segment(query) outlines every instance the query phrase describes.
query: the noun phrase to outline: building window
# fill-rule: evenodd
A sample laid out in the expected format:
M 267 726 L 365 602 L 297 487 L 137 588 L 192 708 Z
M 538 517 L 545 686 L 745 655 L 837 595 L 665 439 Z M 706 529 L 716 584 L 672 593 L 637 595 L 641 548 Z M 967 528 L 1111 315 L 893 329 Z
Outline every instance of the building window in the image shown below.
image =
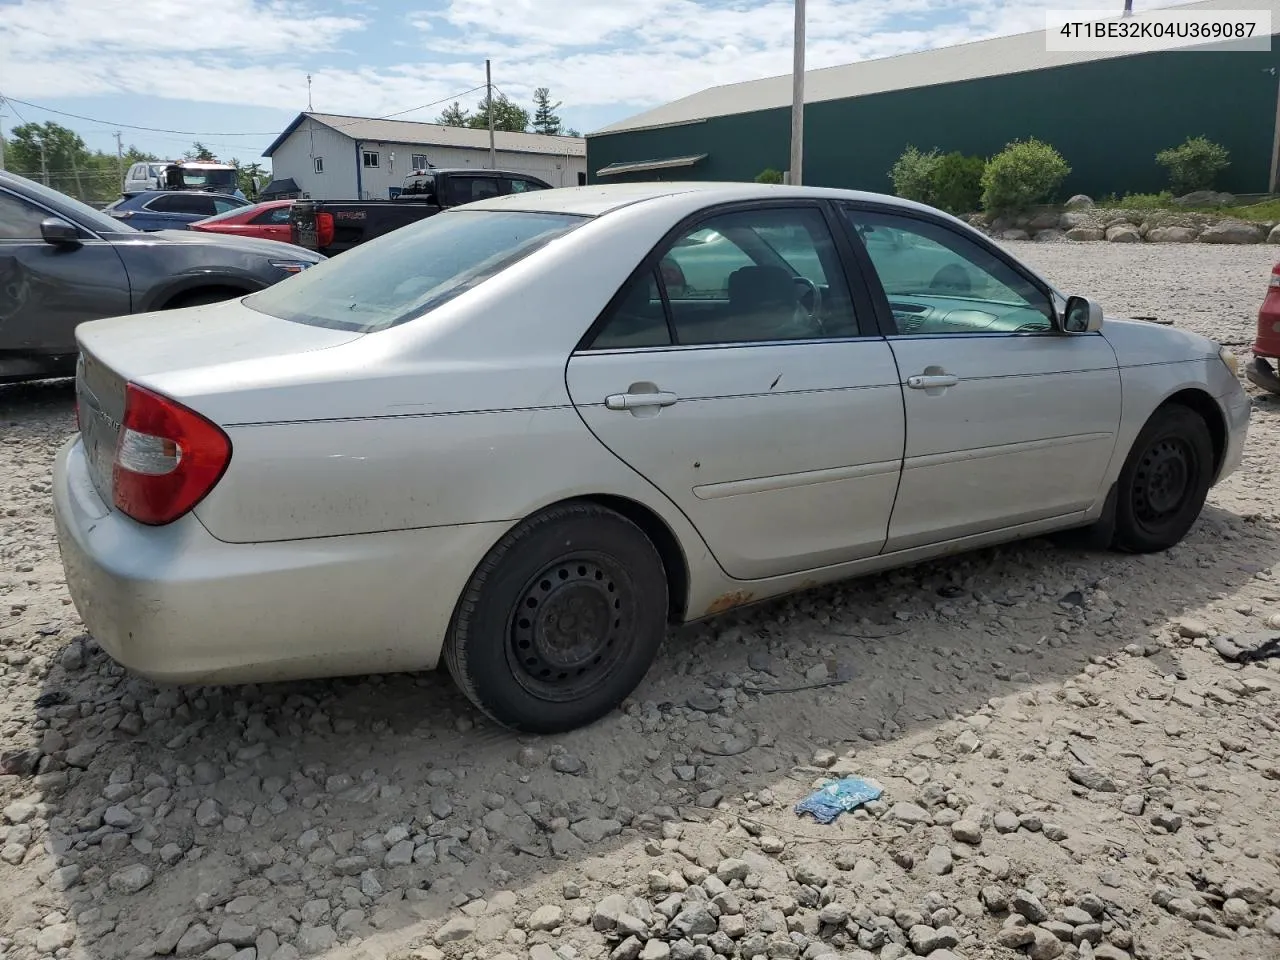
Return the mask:
M 430 168 L 430 164 L 426 155 L 418 154 L 413 154 L 411 158 L 413 170 L 426 170 Z
M 324 174 L 324 168 L 323 157 L 318 156 L 313 158 L 314 170 L 315 174 Z
M 377 169 L 380 165 L 380 156 L 378 152 L 374 151 L 363 151 L 363 167 L 369 169 Z

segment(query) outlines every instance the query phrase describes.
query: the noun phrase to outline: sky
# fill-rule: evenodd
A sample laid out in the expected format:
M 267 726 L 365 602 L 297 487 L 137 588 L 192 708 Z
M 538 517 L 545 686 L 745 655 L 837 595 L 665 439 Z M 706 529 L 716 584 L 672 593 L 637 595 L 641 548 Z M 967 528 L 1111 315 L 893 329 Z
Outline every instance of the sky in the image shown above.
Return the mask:
M 713 85 L 791 73 L 793 0 L 179 0 L 0 0 L 0 97 L 16 99 L 0 109 L 0 124 L 53 120 L 75 129 L 93 149 L 115 150 L 117 128 L 126 144 L 174 158 L 199 138 L 223 159 L 255 160 L 298 111 L 308 107 L 308 73 L 316 111 L 432 122 L 453 99 L 470 108 L 483 96 L 485 58 L 492 59 L 495 89 L 527 107 L 537 86 L 548 86 L 566 126 L 587 132 Z M 806 58 L 809 69 L 1044 28 L 1044 10 L 1124 8 L 1121 0 L 808 0 Z M 1135 0 L 1135 10 L 1174 5 L 1178 0 Z M 52 109 L 91 119 L 58 116 Z

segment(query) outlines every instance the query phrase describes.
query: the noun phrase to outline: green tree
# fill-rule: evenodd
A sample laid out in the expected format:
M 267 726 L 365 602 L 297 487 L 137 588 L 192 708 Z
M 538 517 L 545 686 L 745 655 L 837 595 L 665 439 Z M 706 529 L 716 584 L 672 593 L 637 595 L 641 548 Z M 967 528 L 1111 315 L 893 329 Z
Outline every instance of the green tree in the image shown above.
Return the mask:
M 775 168 L 766 168 L 755 177 L 755 182 L 763 184 L 782 184 L 784 180 L 783 174 Z
M 1177 147 L 1164 150 L 1156 154 L 1156 162 L 1168 169 L 1172 190 L 1179 195 L 1212 188 L 1219 172 L 1230 166 L 1229 153 L 1226 148 L 1202 136 L 1189 138 Z
M 88 169 L 91 156 L 80 136 L 73 131 L 56 123 L 26 123 L 13 127 L 6 148 L 6 166 L 12 171 L 31 178 L 40 179 L 44 170 L 59 175 Z
M 469 123 L 469 114 L 465 109 L 461 108 L 459 103 L 455 101 L 441 113 L 436 122 L 444 125 L 458 127 L 466 127 Z
M 199 141 L 194 141 L 191 148 L 183 154 L 185 159 L 207 162 L 213 162 L 217 160 L 216 156 L 209 148 Z
M 570 137 L 581 137 L 582 135 L 577 129 L 573 128 L 569 128 L 564 131 L 563 135 Z
M 896 194 L 900 197 L 922 203 L 932 204 L 934 200 L 934 171 L 940 159 L 937 148 L 924 152 L 909 144 L 893 165 L 889 173 Z
M 267 176 L 266 172 L 260 163 L 243 164 L 238 158 L 233 157 L 230 161 L 231 165 L 235 167 L 237 172 L 237 185 L 246 198 L 253 200 L 258 198 L 259 191 L 259 182 L 265 183 Z
M 500 94 L 493 99 L 494 129 L 511 132 L 526 132 L 529 126 L 530 118 L 528 111 L 511 101 L 504 95 Z M 467 125 L 477 129 L 487 129 L 489 124 L 488 113 L 488 103 L 486 99 L 478 105 L 475 112 L 469 117 Z
M 562 135 L 562 120 L 555 112 L 563 103 L 559 101 L 551 102 L 549 87 L 538 87 L 534 93 L 535 112 L 532 123 L 534 132 L 544 135 Z
M 1071 171 L 1070 166 L 1054 147 L 1035 138 L 1024 141 L 1012 141 L 998 154 L 987 162 L 981 177 L 983 208 L 989 212 L 1000 213 L 1019 210 L 1051 200 L 1055 192 Z

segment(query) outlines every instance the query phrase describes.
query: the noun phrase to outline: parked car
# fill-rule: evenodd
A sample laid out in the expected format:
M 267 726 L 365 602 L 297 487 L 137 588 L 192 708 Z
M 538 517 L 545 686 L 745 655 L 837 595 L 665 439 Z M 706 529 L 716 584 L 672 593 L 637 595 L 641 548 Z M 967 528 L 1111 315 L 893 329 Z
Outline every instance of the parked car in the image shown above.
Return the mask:
M 52 498 L 69 590 L 94 637 L 121 664 L 154 679 L 213 683 L 432 668 L 441 656 L 465 694 L 495 721 L 526 732 L 562 731 L 597 719 L 625 699 L 645 674 L 669 627 L 797 589 L 1003 541 L 1075 527 L 1123 551 L 1159 551 L 1180 542 L 1200 513 L 1208 489 L 1239 466 L 1251 409 L 1230 353 L 1207 338 L 1141 321 L 1106 319 L 1096 302 L 1063 293 L 975 229 L 936 210 L 896 198 L 831 189 L 731 184 L 651 183 L 544 191 L 471 203 L 378 239 L 247 298 L 166 315 L 100 320 L 78 328 L 80 435 L 57 455 Z M 687 288 L 675 297 L 660 280 L 667 257 L 678 263 Z M 899 242 L 863 244 L 872 231 Z
M 315 253 L 284 243 L 187 232 L 143 233 L 74 199 L 19 176 L 0 171 L 0 382 L 73 374 L 77 349 L 73 331 L 79 323 L 103 317 L 209 303 L 259 290 L 324 259 Z M 161 322 L 152 331 L 162 340 L 166 330 Z
M 165 191 L 155 190 L 124 196 L 105 207 L 104 212 L 138 230 L 149 231 L 184 229 L 191 223 L 219 214 L 249 206 L 249 202 L 234 196 L 196 191 Z
M 188 229 L 204 232 L 229 234 L 290 242 L 291 238 L 290 219 L 290 209 L 294 200 L 274 200 L 232 209 L 215 216 L 193 222 L 188 225 Z
M 396 200 L 296 201 L 291 212 L 291 242 L 331 256 L 406 225 L 436 215 L 445 209 L 490 197 L 553 189 L 546 182 L 522 173 L 494 170 L 465 168 L 416 171 L 405 178 L 400 196 Z

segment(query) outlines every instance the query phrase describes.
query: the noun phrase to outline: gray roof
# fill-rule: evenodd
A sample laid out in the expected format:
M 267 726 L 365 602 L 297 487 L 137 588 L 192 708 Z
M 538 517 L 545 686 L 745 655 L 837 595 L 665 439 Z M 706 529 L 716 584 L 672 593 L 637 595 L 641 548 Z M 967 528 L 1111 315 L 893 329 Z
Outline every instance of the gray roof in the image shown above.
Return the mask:
M 262 155 L 268 157 L 308 118 L 356 140 L 364 142 L 390 143 L 438 147 L 489 149 L 489 134 L 487 129 L 465 128 L 429 123 L 304 112 L 298 115 Z M 538 134 L 494 131 L 495 149 L 506 152 L 549 154 L 560 156 L 586 156 L 585 139 L 580 137 L 547 136 Z
M 887 91 L 922 87 L 979 78 L 1025 72 L 1044 68 L 1133 55 L 1127 51 L 1046 51 L 1044 29 L 1031 32 L 814 70 L 805 70 L 805 103 L 812 103 L 857 97 Z M 790 106 L 792 98 L 792 75 L 785 75 L 713 87 L 594 131 L 590 136 L 694 122 L 714 117 Z M 1180 10 L 1272 10 L 1272 30 L 1280 29 L 1280 0 L 1206 0 L 1176 6 Z M 1122 5 L 1116 0 L 1114 5 L 1118 12 Z

